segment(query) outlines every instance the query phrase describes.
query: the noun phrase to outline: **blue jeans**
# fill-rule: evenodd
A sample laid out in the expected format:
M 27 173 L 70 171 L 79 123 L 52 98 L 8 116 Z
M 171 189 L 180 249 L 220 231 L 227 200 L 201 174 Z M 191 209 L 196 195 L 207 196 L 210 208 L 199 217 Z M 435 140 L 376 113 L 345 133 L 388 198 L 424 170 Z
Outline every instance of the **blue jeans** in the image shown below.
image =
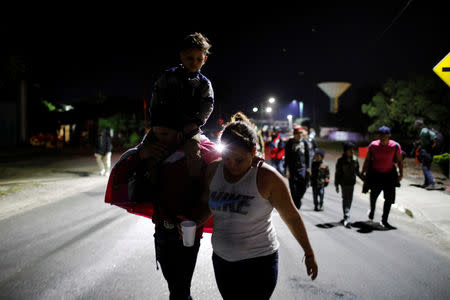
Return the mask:
M 220 292 L 224 300 L 253 299 L 264 300 L 270 298 L 276 286 L 278 273 L 278 250 L 274 253 L 267 256 L 259 257 L 233 262 L 229 262 L 221 258 L 214 253 L 212 258 L 216 281 Z
M 270 161 L 270 163 L 279 173 L 283 175 L 284 173 L 284 163 L 283 159 L 278 159 L 272 158 Z
M 155 228 L 154 237 L 155 241 L 156 259 L 160 264 L 164 278 L 166 279 L 170 293 L 169 300 L 176 300 L 181 299 L 186 300 L 191 299 L 190 290 L 191 282 L 195 267 L 200 244 L 199 239 L 196 239 L 193 247 L 185 247 L 183 243 L 177 228 L 171 229 L 167 229 L 160 225 Z
M 312 187 L 313 197 L 314 206 L 316 207 L 320 206 L 321 207 L 323 206 L 324 192 L 324 187 Z
M 422 170 L 424 175 L 425 181 L 424 183 L 426 186 L 435 184 L 433 176 L 431 170 L 431 166 L 433 158 L 433 157 L 429 152 L 424 149 L 421 149 L 418 155 L 419 160 L 422 164 Z

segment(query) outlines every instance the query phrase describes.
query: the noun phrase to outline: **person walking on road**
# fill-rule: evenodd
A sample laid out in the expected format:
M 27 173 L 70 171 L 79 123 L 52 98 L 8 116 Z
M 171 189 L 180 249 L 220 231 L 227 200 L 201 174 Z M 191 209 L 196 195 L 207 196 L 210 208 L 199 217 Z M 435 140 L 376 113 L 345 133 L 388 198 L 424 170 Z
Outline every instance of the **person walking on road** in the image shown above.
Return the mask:
M 204 226 L 198 226 L 196 231 L 194 244 L 190 247 L 184 246 L 181 233 L 178 228 L 180 223 L 186 219 L 194 220 L 209 213 L 209 209 L 203 207 L 199 204 L 202 190 L 200 187 L 192 186 L 188 172 L 187 158 L 184 152 L 182 139 L 176 124 L 167 123 L 152 127 L 153 133 L 159 142 L 147 144 L 142 142 L 136 147 L 129 150 L 123 154 L 112 170 L 105 198 L 105 202 L 121 207 L 132 213 L 142 216 L 150 217 L 155 225 L 154 239 L 156 259 L 160 266 L 164 277 L 167 282 L 169 291 L 169 299 L 191 299 L 191 283 L 196 263 Z M 152 185 L 146 181 L 140 184 L 144 191 L 140 196 L 137 203 L 130 199 L 130 186 L 129 179 L 138 169 L 147 167 L 146 160 L 150 157 L 163 161 L 158 170 L 158 184 Z M 202 177 L 208 164 L 220 157 L 220 153 L 215 150 L 215 146 L 202 134 L 201 139 Z M 206 209 L 206 213 L 200 210 Z
M 285 155 L 285 143 L 282 138 L 281 135 L 281 131 L 279 127 L 274 127 L 271 137 L 271 140 L 269 144 L 270 150 L 270 163 L 280 174 L 284 174 L 285 172 L 283 159 Z
M 335 183 L 336 192 L 339 193 L 340 191 L 339 187 L 341 187 L 342 197 L 343 218 L 341 222 L 345 227 L 349 228 L 351 227 L 350 214 L 350 210 L 352 203 L 353 196 L 354 186 L 356 182 L 356 176 L 361 177 L 359 169 L 359 163 L 357 158 L 355 155 L 355 150 L 356 146 L 352 142 L 347 142 L 343 144 L 343 155 L 338 159 L 336 163 L 334 185 Z
M 99 175 L 108 177 L 110 173 L 111 166 L 112 144 L 112 140 L 108 130 L 105 128 L 101 128 L 96 141 L 95 150 L 94 156 L 95 156 L 99 169 Z
M 376 203 L 378 197 L 382 191 L 385 198 L 382 217 L 380 224 L 387 229 L 397 229 L 388 223 L 388 217 L 391 209 L 391 205 L 395 203 L 395 188 L 399 186 L 403 176 L 403 160 L 401 148 L 397 142 L 390 140 L 391 134 L 390 128 L 386 126 L 382 126 L 377 131 L 379 139 L 370 143 L 368 148 L 368 152 L 363 165 L 361 176 L 366 182 L 370 191 L 370 210 L 368 216 L 370 220 L 373 220 L 375 211 Z M 398 173 L 395 165 L 396 163 L 398 167 Z
M 291 138 L 287 141 L 285 149 L 285 175 L 289 181 L 289 185 L 292 198 L 297 209 L 301 208 L 302 203 L 301 201 L 306 191 L 311 173 L 311 166 L 308 143 L 302 136 L 304 136 L 306 132 L 302 127 L 296 126 L 293 130 L 293 138 Z
M 419 131 L 419 145 L 417 149 L 418 153 L 417 157 L 422 166 L 422 170 L 424 175 L 424 183 L 422 187 L 428 190 L 433 190 L 435 187 L 435 183 L 433 175 L 431 171 L 431 166 L 433 159 L 433 150 L 436 146 L 437 137 L 435 133 L 431 130 L 425 126 L 423 120 L 415 120 L 415 126 Z
M 318 274 L 318 269 L 313 250 L 308 239 L 308 235 L 301 217 L 290 196 L 288 188 L 279 172 L 264 162 L 255 168 L 252 163 L 256 152 L 257 135 L 253 128 L 248 124 L 239 121 L 228 124 L 221 133 L 220 142 L 226 146 L 222 153 L 222 159 L 209 165 L 206 172 L 204 185 L 205 189 L 202 199 L 202 203 L 209 206 L 214 218 L 212 237 L 213 255 L 213 264 L 216 281 L 223 299 L 269 299 L 275 289 L 278 273 L 278 252 L 279 244 L 272 221 L 272 211 L 276 209 L 304 251 L 304 258 L 308 276 L 314 280 Z M 209 219 L 209 215 L 205 215 L 199 222 Z
M 325 187 L 329 185 L 330 180 L 329 169 L 327 165 L 323 165 L 323 161 L 325 153 L 322 149 L 317 149 L 314 156 L 314 160 L 312 163 L 311 172 L 311 176 L 310 180 L 313 194 L 314 211 L 323 211 L 323 203 L 325 192 Z

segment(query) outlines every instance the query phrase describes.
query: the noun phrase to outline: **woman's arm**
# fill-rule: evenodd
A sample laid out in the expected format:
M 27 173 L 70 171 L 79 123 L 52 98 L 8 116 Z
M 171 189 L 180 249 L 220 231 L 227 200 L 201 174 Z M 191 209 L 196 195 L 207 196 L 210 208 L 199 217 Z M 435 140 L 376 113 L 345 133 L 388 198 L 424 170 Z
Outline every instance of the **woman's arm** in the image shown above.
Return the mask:
M 271 167 L 263 164 L 258 173 L 258 188 L 262 196 L 270 201 L 273 206 L 279 213 L 281 217 L 297 241 L 303 249 L 305 253 L 305 262 L 307 269 L 307 274 L 312 276 L 313 281 L 317 276 L 318 268 L 314 257 L 314 253 L 312 248 L 302 219 L 292 200 L 288 187 L 279 173 Z

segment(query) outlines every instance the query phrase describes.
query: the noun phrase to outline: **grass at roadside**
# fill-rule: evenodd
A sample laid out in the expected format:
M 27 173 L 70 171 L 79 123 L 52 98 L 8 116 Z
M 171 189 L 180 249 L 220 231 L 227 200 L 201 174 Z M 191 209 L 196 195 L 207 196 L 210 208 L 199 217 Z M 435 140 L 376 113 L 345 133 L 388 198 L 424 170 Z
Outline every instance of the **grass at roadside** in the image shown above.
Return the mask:
M 38 187 L 42 185 L 42 184 L 34 182 L 32 183 L 16 184 L 0 185 L 0 197 L 3 197 L 10 194 L 17 192 L 26 188 L 33 187 Z

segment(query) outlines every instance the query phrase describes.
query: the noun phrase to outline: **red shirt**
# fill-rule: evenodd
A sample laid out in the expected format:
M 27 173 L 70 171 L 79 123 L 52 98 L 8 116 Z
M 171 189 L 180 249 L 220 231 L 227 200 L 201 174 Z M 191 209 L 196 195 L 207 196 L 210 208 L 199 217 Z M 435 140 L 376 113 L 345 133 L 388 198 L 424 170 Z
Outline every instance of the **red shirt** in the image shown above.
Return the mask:
M 371 154 L 372 158 L 372 166 L 375 171 L 383 173 L 386 173 L 392 170 L 394 166 L 394 156 L 397 154 L 401 154 L 401 148 L 399 144 L 392 140 L 390 140 L 386 146 L 381 145 L 380 140 L 377 140 L 370 143 L 368 149 Z M 398 146 L 396 150 L 396 145 Z

